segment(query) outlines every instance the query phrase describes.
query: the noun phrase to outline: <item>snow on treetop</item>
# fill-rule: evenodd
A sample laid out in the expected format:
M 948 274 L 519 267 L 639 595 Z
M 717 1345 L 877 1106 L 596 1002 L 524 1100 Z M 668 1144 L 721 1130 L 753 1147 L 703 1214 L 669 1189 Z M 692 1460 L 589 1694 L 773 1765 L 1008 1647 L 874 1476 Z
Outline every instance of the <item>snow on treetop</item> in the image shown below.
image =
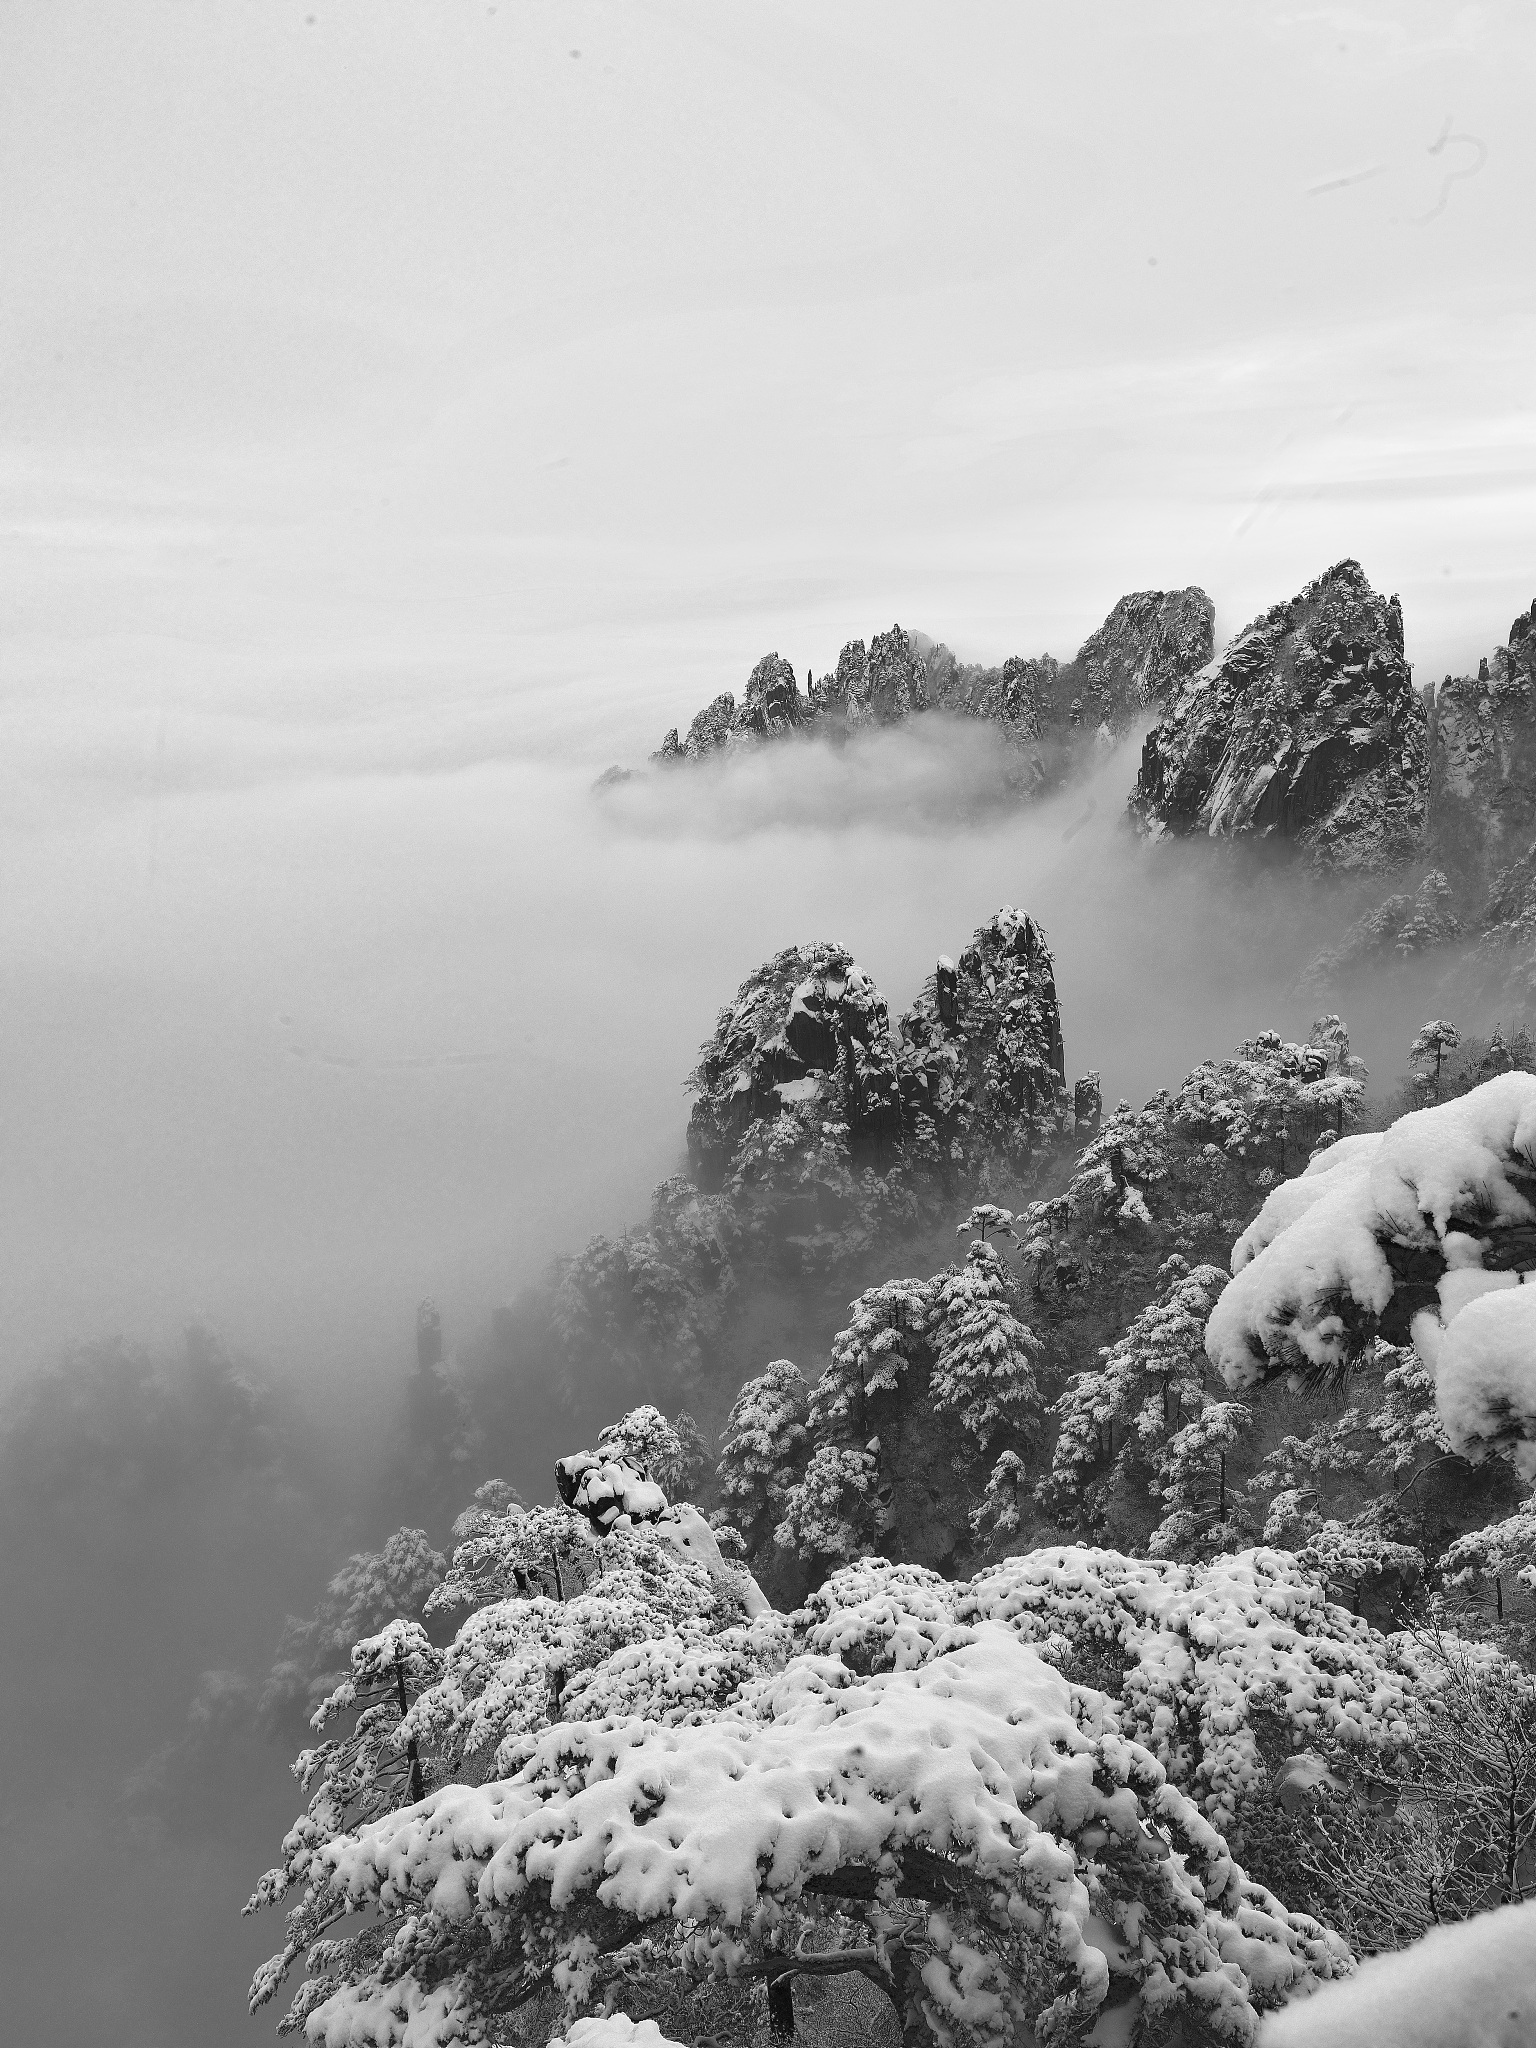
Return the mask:
M 678 2044 L 662 2034 L 655 2020 L 634 2021 L 621 2012 L 608 2015 L 587 2017 L 573 2022 L 567 2034 L 551 2041 L 548 2048 L 680 2048 Z
M 1343 1181 L 1370 1171 L 1382 1141 L 1382 1132 L 1352 1134 L 1336 1141 L 1312 1159 L 1300 1174 L 1277 1185 L 1267 1197 L 1256 1218 L 1233 1246 L 1230 1269 L 1235 1275 L 1253 1260 L 1272 1240 L 1294 1224 L 1319 1199 L 1338 1190 Z
M 956 1586 L 936 1573 L 918 1565 L 864 1558 L 835 1571 L 809 1599 L 795 1619 L 803 1627 L 807 1650 L 839 1659 L 854 1671 L 912 1669 L 974 1637 L 976 1631 L 959 1627 L 956 1615 Z
M 1033 2011 L 1000 1963 L 1007 1938 L 1043 1941 L 1058 1988 L 1093 2010 L 1118 1976 L 1138 2010 L 1193 2004 L 1218 2037 L 1252 2041 L 1255 1997 L 1270 2002 L 1349 1966 L 1338 1941 L 1243 1878 L 1215 1835 L 1139 1744 L 1081 1726 L 1069 1684 L 1005 1627 L 983 1625 L 974 1640 L 917 1668 L 836 1684 L 824 1658 L 800 1657 L 759 1689 L 754 1710 L 669 1730 L 637 1721 L 551 1728 L 515 1778 L 478 1787 L 458 1785 L 322 1848 L 317 1883 L 352 1911 L 373 1902 L 434 1930 L 434 1948 L 507 1930 L 509 1914 L 533 1923 L 523 1937 L 578 2005 L 591 1995 L 599 1952 L 592 1931 L 626 1915 L 637 1927 L 686 1924 L 698 1967 L 735 1970 L 803 1903 L 808 1885 L 863 1896 L 845 1872 L 869 1872 L 889 1901 L 872 1915 L 878 1946 L 910 1931 L 893 1911 L 905 1857 L 916 1850 L 941 1859 L 943 1910 L 926 1913 L 923 2004 L 936 2037 L 1004 2041 L 1051 1997 L 1036 1988 Z M 415 2035 L 371 2023 L 408 1954 L 397 1940 L 367 1977 L 316 2002 L 307 2024 L 312 2038 L 400 2047 Z M 464 2038 L 450 2000 L 435 2042 Z
M 601 1449 L 596 1452 L 577 1452 L 556 1461 L 557 1486 L 562 1500 L 575 1511 L 586 1516 L 594 1527 L 605 1533 L 623 1519 L 633 1523 L 658 1518 L 669 1506 L 665 1491 L 622 1454 L 605 1454 Z
M 1316 1579 L 1289 1554 L 1260 1549 L 1218 1556 L 1204 1565 L 1129 1558 L 1116 1552 L 1066 1546 L 1004 1560 L 957 1591 L 957 1621 L 1001 1620 L 1032 1639 L 1064 1634 L 1088 1669 L 1106 1659 L 1123 1667 L 1117 1713 L 1126 1730 L 1144 1742 L 1221 1828 L 1234 1827 L 1242 1804 L 1268 1777 L 1257 1734 L 1261 1715 L 1280 1713 L 1293 1739 L 1387 1750 L 1405 1743 L 1415 1670 L 1406 1648 L 1329 1601 Z
M 1276 1189 L 1233 1253 L 1235 1278 L 1212 1314 L 1207 1333 L 1207 1353 L 1234 1387 L 1262 1378 L 1270 1361 L 1340 1366 L 1357 1350 L 1390 1301 L 1398 1282 L 1387 1246 L 1430 1252 L 1446 1267 L 1480 1266 L 1489 1234 L 1536 1220 L 1528 1191 L 1536 1190 L 1536 1076 L 1511 1071 L 1450 1102 L 1408 1113 L 1377 1138 L 1345 1139 L 1320 1156 L 1297 1180 Z

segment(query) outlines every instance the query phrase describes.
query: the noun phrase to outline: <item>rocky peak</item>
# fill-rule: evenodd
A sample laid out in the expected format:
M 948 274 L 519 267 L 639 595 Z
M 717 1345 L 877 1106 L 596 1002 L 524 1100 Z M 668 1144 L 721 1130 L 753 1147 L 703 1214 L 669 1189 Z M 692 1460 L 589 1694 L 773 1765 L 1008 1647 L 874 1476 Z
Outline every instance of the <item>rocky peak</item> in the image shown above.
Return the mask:
M 1130 813 L 1152 835 L 1204 832 L 1214 837 L 1273 838 L 1300 847 L 1318 867 L 1368 870 L 1393 866 L 1417 853 L 1424 830 L 1428 784 L 1427 716 L 1403 654 L 1403 626 L 1399 599 L 1378 596 L 1355 560 L 1344 561 L 1246 627 L 1218 659 L 1177 685 L 1146 741 Z
M 952 1165 L 975 1167 L 994 1156 L 1017 1172 L 1070 1121 L 1064 1078 L 1063 1044 L 1052 954 L 1039 925 L 1015 908 L 1004 907 L 977 930 L 955 964 L 942 955 L 929 982 L 898 1026 L 898 1053 L 904 1124 L 918 1150 L 927 1150 L 946 1173 Z
M 1116 734 L 1211 657 L 1213 608 L 1204 591 L 1190 588 L 1168 592 L 1144 591 L 1123 596 L 1069 664 L 1050 657 L 1011 657 L 998 667 L 959 663 L 949 649 L 895 625 L 866 644 L 860 639 L 845 643 L 834 671 L 799 691 L 790 662 L 776 653 L 764 657 L 751 672 L 740 703 L 725 691 L 694 719 L 685 739 L 673 728 L 653 758 L 664 763 L 694 760 L 729 748 L 781 738 L 800 726 L 839 741 L 868 724 L 895 724 L 934 709 L 993 722 L 1009 743 L 1031 756 L 1022 788 L 1052 787 L 1069 770 L 1081 737 L 1105 728 Z
M 851 1163 L 884 1174 L 896 1165 L 949 1182 L 957 1168 L 978 1168 L 990 1158 L 1015 1173 L 1071 1125 L 1053 958 L 1040 926 L 1017 910 L 1006 906 L 977 931 L 956 962 L 940 955 L 933 975 L 893 1037 L 885 998 L 843 947 L 825 943 L 786 949 L 750 975 L 720 1017 L 689 1082 L 698 1094 L 687 1130 L 691 1167 L 700 1187 L 718 1190 L 751 1157 L 756 1178 L 799 1172 L 806 1152 L 824 1148 L 829 1130 L 840 1133 Z
M 1122 596 L 1101 626 L 1091 633 L 1062 677 L 1071 694 L 1066 713 L 1072 723 L 1121 731 L 1140 713 L 1163 700 L 1172 685 L 1201 669 L 1212 658 L 1214 607 L 1204 591 L 1194 587 L 1170 592 L 1144 591 Z
M 1507 644 L 1479 663 L 1478 677 L 1446 678 L 1434 692 L 1430 715 L 1431 816 L 1442 859 L 1469 880 L 1485 886 L 1495 871 L 1524 854 L 1536 836 L 1536 606 L 1513 621 Z
M 897 624 L 889 632 L 876 635 L 871 644 L 869 658 L 869 696 L 874 716 L 881 723 L 893 723 L 929 707 L 925 666 L 910 636 Z
M 1535 604 L 1512 623 L 1507 644 L 1477 663 L 1477 675 L 1449 676 L 1424 695 L 1427 721 L 1428 805 L 1421 850 L 1431 865 L 1414 895 L 1393 894 L 1363 915 L 1338 943 L 1312 961 L 1303 982 L 1314 990 L 1339 984 L 1353 972 L 1463 940 L 1475 940 L 1474 976 L 1489 997 L 1497 993 L 1523 1006 L 1536 982 L 1536 609 Z
M 721 1014 L 689 1083 L 698 1093 L 687 1131 L 690 1162 L 699 1184 L 711 1189 L 722 1184 L 747 1130 L 793 1109 L 846 1121 L 853 1137 L 893 1132 L 899 1118 L 887 1007 L 874 983 L 843 947 L 822 943 L 785 949 L 750 975 Z
M 1136 716 L 1209 661 L 1213 644 L 1214 607 L 1202 589 L 1191 587 L 1170 592 L 1144 591 L 1122 596 L 1102 625 L 1090 634 L 1072 661 L 1064 665 L 1048 655 L 1036 658 L 1011 657 L 997 669 L 958 663 L 942 645 L 927 657 L 932 700 L 943 709 L 995 722 L 1013 745 L 1032 750 L 1044 742 L 1069 747 L 1074 735 L 1105 727 L 1118 736 Z M 1045 780 L 1053 779 L 1048 764 L 1041 760 Z
M 753 731 L 763 737 L 774 737 L 802 723 L 805 712 L 798 690 L 794 670 L 790 663 L 775 652 L 759 660 L 748 680 L 737 720 L 738 729 Z
M 845 644 L 840 653 L 835 672 L 810 685 L 809 697 L 812 716 L 823 722 L 824 729 L 831 731 L 841 722 L 852 729 L 871 720 L 869 661 L 865 643 L 859 639 Z

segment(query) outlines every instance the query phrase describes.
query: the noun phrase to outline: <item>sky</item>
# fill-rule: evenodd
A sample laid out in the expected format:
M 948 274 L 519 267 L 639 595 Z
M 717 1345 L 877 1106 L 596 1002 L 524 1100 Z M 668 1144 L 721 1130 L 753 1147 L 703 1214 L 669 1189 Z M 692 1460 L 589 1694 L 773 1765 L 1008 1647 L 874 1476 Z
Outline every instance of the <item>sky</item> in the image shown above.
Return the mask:
M 764 952 L 820 921 L 909 999 L 931 956 L 1030 876 L 895 837 L 850 853 L 773 826 L 723 852 L 699 826 L 627 836 L 585 803 L 592 773 L 642 756 L 771 647 L 820 673 L 846 639 L 900 619 L 977 658 L 1073 649 L 1125 589 L 1202 583 L 1223 637 L 1344 553 L 1402 598 L 1420 678 L 1474 665 L 1536 591 L 1536 274 L 1526 260 L 1536 34 L 1523 6 L 924 6 L 484 5 L 335 0 L 117 9 L 11 0 L 0 68 L 0 642 L 5 1118 L 6 1321 L 16 1370 L 67 1337 L 172 1329 L 205 1314 L 272 1351 L 311 1337 L 408 1341 L 407 1306 L 431 1282 L 478 1311 L 561 1247 L 637 1213 L 681 1141 L 683 1076 L 719 1002 Z M 905 861 L 931 876 L 922 925 L 887 888 Z

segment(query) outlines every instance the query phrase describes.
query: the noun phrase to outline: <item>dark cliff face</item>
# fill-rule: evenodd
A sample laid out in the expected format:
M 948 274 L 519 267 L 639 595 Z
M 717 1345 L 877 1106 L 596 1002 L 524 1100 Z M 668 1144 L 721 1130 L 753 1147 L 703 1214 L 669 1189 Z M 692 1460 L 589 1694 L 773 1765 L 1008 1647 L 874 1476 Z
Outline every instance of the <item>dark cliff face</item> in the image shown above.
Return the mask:
M 695 717 L 685 739 L 670 731 L 654 759 L 677 763 L 805 730 L 837 741 L 871 725 L 892 725 L 933 709 L 992 722 L 1027 759 L 1020 786 L 1027 790 L 1055 786 L 1097 732 L 1118 736 L 1138 715 L 1211 659 L 1214 608 L 1203 590 L 1137 592 L 1122 598 L 1072 661 L 1014 657 L 996 667 L 959 663 L 950 651 L 894 626 L 887 632 L 845 644 L 835 670 L 799 691 L 789 662 L 773 653 L 755 667 L 739 707 L 732 693 L 723 693 Z
M 1040 928 L 1027 915 L 1005 907 L 976 932 L 956 964 L 941 956 L 932 978 L 892 1034 L 885 998 L 844 949 L 827 943 L 786 949 L 751 975 L 721 1016 L 691 1080 L 698 1094 L 687 1130 L 691 1168 L 700 1186 L 714 1191 L 736 1180 L 763 1188 L 779 1180 L 804 1181 L 808 1159 L 836 1154 L 842 1169 L 946 1187 L 990 1159 L 1015 1173 L 1070 1126 L 1060 1017 L 1051 952 Z
M 933 977 L 899 1024 L 897 1054 L 904 1122 L 916 1150 L 931 1159 L 937 1171 L 977 1167 L 991 1156 L 1018 1172 L 1070 1122 L 1065 1088 L 1063 1044 L 1052 956 L 1041 929 L 1025 914 L 1005 907 L 978 930 L 955 964 L 941 957 Z
M 1467 941 L 1474 945 L 1469 986 L 1523 1009 L 1536 989 L 1536 608 L 1535 604 L 1512 623 L 1508 643 L 1479 663 L 1477 676 L 1451 677 L 1426 694 L 1428 794 L 1426 818 L 1418 850 L 1426 866 L 1416 890 L 1398 891 L 1366 912 L 1337 943 L 1313 960 L 1304 979 L 1316 991 L 1337 986 L 1352 972 L 1377 971 L 1398 959 Z
M 1429 782 L 1427 713 L 1405 661 L 1399 600 L 1375 594 L 1357 562 L 1344 561 L 1248 626 L 1215 662 L 1176 687 L 1146 742 L 1131 815 L 1148 833 L 1270 838 L 1296 846 L 1319 868 L 1368 871 L 1390 868 L 1416 856 L 1423 843 Z
M 1438 859 L 1467 884 L 1491 886 L 1498 872 L 1527 853 L 1536 837 L 1536 606 L 1513 621 L 1507 644 L 1480 663 L 1477 677 L 1446 678 L 1434 693 L 1430 716 L 1430 817 Z
M 787 948 L 752 974 L 720 1017 L 692 1078 L 698 1096 L 687 1128 L 690 1165 L 701 1187 L 718 1190 L 737 1161 L 749 1132 L 785 1117 L 817 1126 L 829 1120 L 843 1124 L 853 1145 L 897 1135 L 901 1118 L 885 998 L 845 949 L 828 943 Z

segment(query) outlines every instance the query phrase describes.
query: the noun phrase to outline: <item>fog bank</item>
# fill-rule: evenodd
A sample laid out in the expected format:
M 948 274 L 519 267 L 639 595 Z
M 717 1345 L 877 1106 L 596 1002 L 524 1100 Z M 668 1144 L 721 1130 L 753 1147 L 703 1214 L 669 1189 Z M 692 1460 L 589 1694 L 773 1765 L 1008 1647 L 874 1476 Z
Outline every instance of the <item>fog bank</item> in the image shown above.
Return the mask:
M 1317 1006 L 1288 993 L 1297 970 L 1349 907 L 1283 871 L 1253 873 L 1204 847 L 1145 848 L 1121 823 L 1138 756 L 1134 736 L 1073 790 L 1031 805 L 1007 794 L 1009 764 L 990 730 L 932 718 L 843 749 L 795 744 L 592 793 L 587 768 L 512 760 L 446 773 L 163 792 L 9 834 L 7 1061 L 13 1090 L 3 1225 L 25 1284 L 11 1308 L 11 1373 L 65 1341 L 120 1332 L 161 1341 L 201 1318 L 272 1362 L 304 1373 L 404 1363 L 416 1300 L 431 1292 L 460 1330 L 539 1270 L 550 1255 L 643 1215 L 652 1185 L 678 1164 L 687 1104 L 680 1087 L 719 1007 L 754 966 L 781 946 L 823 937 L 848 945 L 899 1012 L 933 964 L 1005 900 L 1042 921 L 1056 952 L 1070 1072 L 1101 1071 L 1107 1096 L 1138 1099 L 1262 1026 L 1302 1033 Z M 1395 1071 L 1414 1024 L 1385 1009 L 1349 1019 L 1372 1068 Z

